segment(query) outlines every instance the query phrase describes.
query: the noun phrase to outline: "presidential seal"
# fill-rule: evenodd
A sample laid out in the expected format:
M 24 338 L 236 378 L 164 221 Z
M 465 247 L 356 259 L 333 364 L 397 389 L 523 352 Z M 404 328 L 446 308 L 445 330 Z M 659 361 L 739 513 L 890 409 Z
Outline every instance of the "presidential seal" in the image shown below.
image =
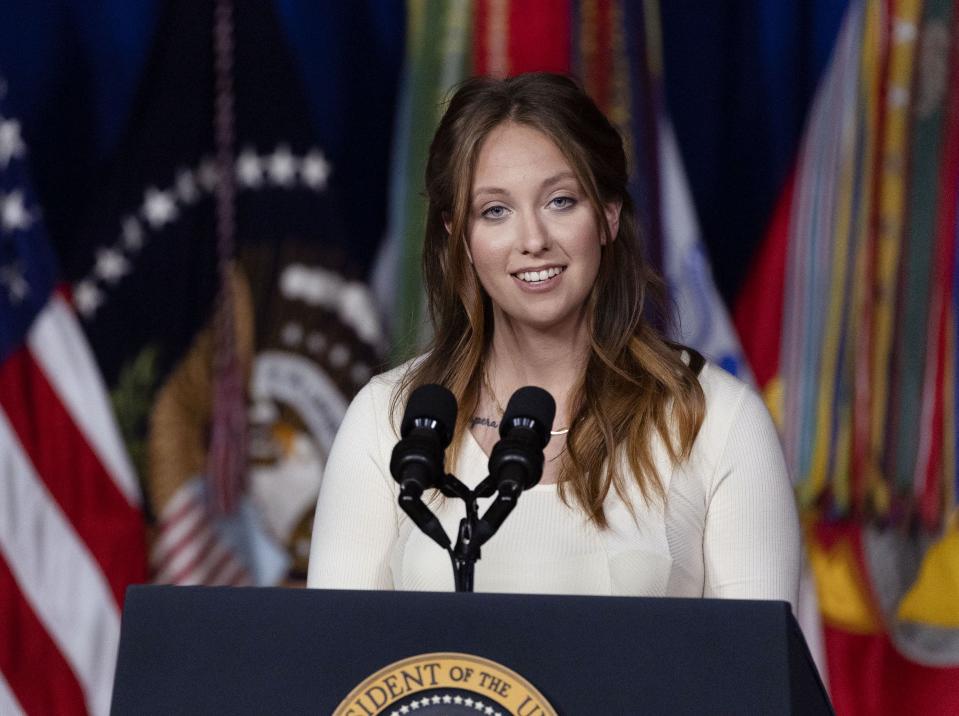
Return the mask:
M 556 712 L 537 689 L 517 673 L 491 660 L 468 654 L 446 652 L 419 655 L 390 664 L 364 680 L 338 706 L 333 716 L 466 716 L 556 716 Z

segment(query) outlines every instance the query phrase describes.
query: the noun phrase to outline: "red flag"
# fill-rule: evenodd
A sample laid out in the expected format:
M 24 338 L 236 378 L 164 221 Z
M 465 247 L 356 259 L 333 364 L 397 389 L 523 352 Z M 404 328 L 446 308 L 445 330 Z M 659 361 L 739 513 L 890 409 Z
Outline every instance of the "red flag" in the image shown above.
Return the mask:
M 763 242 L 736 300 L 733 318 L 746 358 L 752 369 L 758 386 L 763 389 L 779 370 L 779 357 L 783 310 L 783 289 L 785 273 L 789 226 L 796 172 L 792 171 L 774 210 L 766 237 Z

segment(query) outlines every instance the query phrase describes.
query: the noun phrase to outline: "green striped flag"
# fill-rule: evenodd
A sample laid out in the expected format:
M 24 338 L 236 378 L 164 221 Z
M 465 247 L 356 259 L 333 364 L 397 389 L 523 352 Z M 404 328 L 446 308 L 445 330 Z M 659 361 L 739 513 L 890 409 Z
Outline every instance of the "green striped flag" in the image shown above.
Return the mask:
M 392 360 L 397 363 L 419 352 L 428 339 L 430 328 L 425 316 L 424 294 L 420 263 L 426 215 L 426 204 L 424 174 L 429 145 L 451 89 L 468 76 L 472 2 L 468 0 L 433 2 L 429 0 L 409 0 L 407 5 L 408 21 L 407 51 L 395 137 L 390 203 L 390 227 L 386 262 L 388 277 L 382 277 L 385 286 L 393 286 L 392 343 Z

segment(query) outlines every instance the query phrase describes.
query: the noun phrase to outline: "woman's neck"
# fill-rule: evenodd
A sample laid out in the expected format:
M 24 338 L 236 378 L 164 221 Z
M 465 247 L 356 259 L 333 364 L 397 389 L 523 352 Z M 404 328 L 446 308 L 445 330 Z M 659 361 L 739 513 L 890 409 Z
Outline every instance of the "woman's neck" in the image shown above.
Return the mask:
M 584 321 L 580 321 L 564 330 L 552 330 L 540 331 L 528 326 L 517 327 L 510 322 L 501 320 L 496 323 L 490 352 L 486 368 L 489 380 L 496 392 L 507 399 L 514 389 L 527 385 L 536 385 L 549 391 L 557 401 L 557 408 L 564 408 L 569 392 L 581 377 L 589 350 L 589 344 Z M 556 419 L 562 419 L 559 411 Z

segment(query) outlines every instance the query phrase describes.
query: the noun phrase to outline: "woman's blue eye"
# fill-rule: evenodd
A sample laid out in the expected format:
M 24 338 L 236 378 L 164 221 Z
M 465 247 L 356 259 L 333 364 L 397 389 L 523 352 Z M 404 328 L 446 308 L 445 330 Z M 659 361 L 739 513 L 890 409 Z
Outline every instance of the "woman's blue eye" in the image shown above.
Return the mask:
M 481 213 L 483 217 L 491 219 L 498 219 L 503 218 L 506 214 L 507 209 L 502 206 L 493 206 L 486 209 Z
M 550 203 L 554 208 L 561 209 L 568 209 L 575 205 L 576 201 L 574 198 L 566 196 L 560 196 L 552 199 Z

